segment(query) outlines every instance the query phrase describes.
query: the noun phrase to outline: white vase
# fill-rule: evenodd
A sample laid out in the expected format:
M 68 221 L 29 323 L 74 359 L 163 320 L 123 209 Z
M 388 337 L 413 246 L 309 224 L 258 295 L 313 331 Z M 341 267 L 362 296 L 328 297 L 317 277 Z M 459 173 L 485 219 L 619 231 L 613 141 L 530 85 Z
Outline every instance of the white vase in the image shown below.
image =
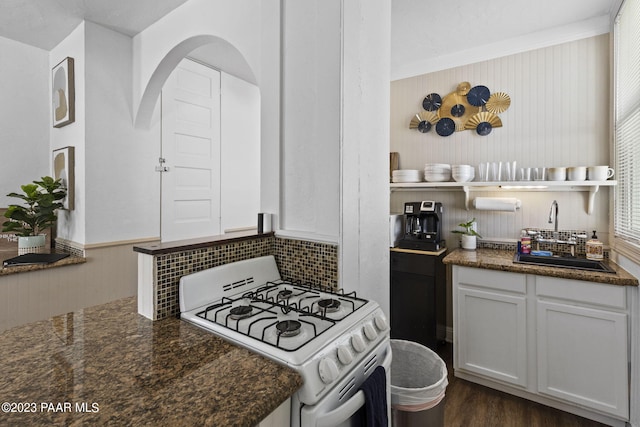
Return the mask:
M 475 250 L 477 245 L 477 243 L 476 236 L 463 234 L 461 237 L 461 246 L 463 249 L 470 250 Z
M 36 236 L 18 236 L 18 255 L 21 255 L 29 253 L 40 253 L 44 252 L 46 243 L 46 234 L 41 234 Z

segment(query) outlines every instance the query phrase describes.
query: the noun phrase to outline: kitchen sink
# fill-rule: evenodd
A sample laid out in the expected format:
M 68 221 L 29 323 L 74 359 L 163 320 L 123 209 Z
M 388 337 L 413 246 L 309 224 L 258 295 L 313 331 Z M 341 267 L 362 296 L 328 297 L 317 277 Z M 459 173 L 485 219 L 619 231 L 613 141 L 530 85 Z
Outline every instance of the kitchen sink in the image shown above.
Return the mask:
M 556 256 L 542 256 L 516 253 L 513 261 L 514 263 L 565 268 L 571 269 L 592 271 L 596 271 L 615 274 L 614 270 L 602 261 L 592 260 L 584 258 Z

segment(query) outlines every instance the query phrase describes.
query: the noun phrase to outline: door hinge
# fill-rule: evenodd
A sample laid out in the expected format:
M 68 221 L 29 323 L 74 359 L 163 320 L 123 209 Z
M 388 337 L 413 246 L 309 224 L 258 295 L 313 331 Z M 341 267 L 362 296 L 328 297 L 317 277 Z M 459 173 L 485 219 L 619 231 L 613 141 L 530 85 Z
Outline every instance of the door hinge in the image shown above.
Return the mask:
M 169 167 L 167 166 L 163 166 L 164 163 L 166 163 L 166 159 L 161 157 L 159 157 L 158 160 L 160 164 L 159 165 L 155 167 L 155 171 L 158 172 L 167 172 L 169 171 Z

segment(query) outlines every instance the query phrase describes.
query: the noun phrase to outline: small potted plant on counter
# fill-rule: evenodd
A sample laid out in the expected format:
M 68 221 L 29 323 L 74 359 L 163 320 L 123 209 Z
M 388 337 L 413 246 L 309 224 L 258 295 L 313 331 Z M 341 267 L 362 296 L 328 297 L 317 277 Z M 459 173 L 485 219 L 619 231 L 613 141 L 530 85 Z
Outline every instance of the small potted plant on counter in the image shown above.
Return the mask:
M 16 234 L 18 238 L 18 254 L 43 252 L 46 235 L 41 233 L 54 225 L 57 219 L 56 210 L 63 207 L 62 200 L 66 197 L 67 191 L 63 186 L 60 179 L 56 180 L 50 177 L 46 176 L 37 181 L 21 186 L 22 194 L 12 192 L 6 196 L 22 199 L 25 205 L 10 205 L 4 215 L 9 220 L 4 222 L 2 231 Z
M 482 238 L 482 236 L 477 233 L 475 229 L 476 219 L 475 218 L 465 223 L 460 223 L 459 226 L 465 230 L 452 230 L 453 233 L 461 234 L 461 248 L 469 250 L 475 250 L 477 245 L 477 237 Z

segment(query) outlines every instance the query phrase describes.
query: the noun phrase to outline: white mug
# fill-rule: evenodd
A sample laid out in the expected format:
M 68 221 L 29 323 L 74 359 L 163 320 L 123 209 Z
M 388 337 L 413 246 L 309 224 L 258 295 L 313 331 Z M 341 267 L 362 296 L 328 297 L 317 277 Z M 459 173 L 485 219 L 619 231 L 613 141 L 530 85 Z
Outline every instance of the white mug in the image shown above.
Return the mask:
M 614 176 L 614 170 L 608 166 L 592 166 L 588 168 L 588 180 L 595 181 L 604 181 Z
M 566 167 L 554 167 L 548 169 L 548 180 L 553 181 L 565 181 L 567 177 L 566 171 Z
M 577 167 L 569 167 L 567 170 L 567 174 L 569 182 L 570 181 L 582 181 L 586 180 L 587 170 L 587 168 L 583 166 L 579 166 Z

